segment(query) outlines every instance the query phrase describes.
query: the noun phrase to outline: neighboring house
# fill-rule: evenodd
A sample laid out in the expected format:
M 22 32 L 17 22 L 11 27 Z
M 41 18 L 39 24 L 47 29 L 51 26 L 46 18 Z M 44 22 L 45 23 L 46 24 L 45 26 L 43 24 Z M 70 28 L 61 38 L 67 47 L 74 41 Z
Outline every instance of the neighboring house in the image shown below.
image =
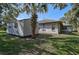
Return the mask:
M 46 20 L 39 21 L 39 33 L 52 34 L 57 34 L 61 33 L 62 22 L 60 21 L 55 21 L 46 19 Z
M 50 34 L 57 34 L 64 33 L 68 33 L 72 32 L 72 26 L 70 25 L 66 25 L 62 23 L 64 22 L 60 21 L 55 21 L 47 19 L 45 20 L 43 20 L 39 21 L 39 33 Z
M 20 36 L 27 36 L 32 35 L 32 30 L 31 23 L 31 19 L 23 19 L 21 20 L 11 21 L 7 23 L 7 33 L 10 34 Z M 38 28 L 36 28 L 36 34 L 38 34 Z M 37 27 L 38 27 L 38 26 L 37 25 Z

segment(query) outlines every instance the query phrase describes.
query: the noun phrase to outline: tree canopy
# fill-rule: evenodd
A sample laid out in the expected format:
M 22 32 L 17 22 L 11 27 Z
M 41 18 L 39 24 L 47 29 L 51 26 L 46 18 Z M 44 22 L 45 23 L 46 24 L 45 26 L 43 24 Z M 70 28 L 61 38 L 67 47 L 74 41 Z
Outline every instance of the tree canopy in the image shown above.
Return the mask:
M 7 20 L 16 19 L 16 18 L 19 14 L 20 10 L 18 7 L 18 4 L 12 3 L 7 4 L 9 3 L 1 3 L 0 6 L 0 17 L 6 20 L 7 22 Z

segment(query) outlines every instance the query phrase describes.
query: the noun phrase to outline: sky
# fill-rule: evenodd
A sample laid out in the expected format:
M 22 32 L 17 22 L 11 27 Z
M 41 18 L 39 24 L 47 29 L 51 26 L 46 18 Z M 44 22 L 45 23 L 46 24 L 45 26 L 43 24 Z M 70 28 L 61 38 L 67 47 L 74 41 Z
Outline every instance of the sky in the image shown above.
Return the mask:
M 49 5 L 48 8 L 48 12 L 46 13 L 38 13 L 38 20 L 42 20 L 49 19 L 54 20 L 58 20 L 62 17 L 63 17 L 65 13 L 69 11 L 72 7 L 73 6 L 69 5 L 65 8 L 61 10 L 59 9 L 53 9 L 51 5 Z M 29 15 L 24 12 L 25 13 L 20 13 L 18 17 L 16 18 L 19 20 L 23 19 L 27 19 L 31 17 L 30 13 Z

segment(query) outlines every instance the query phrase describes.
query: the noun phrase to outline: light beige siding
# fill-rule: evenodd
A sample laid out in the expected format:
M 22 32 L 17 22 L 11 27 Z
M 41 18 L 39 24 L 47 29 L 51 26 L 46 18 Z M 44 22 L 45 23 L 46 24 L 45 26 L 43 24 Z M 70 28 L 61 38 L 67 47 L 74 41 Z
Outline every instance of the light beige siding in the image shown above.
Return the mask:
M 21 36 L 27 36 L 32 35 L 31 20 L 29 19 L 25 19 L 27 20 L 23 20 L 19 21 L 19 19 L 16 23 L 17 23 L 16 29 L 15 26 L 16 25 L 15 22 L 13 23 L 8 23 L 7 26 L 8 24 L 7 29 L 7 33 L 10 34 Z M 38 34 L 38 25 L 36 29 L 36 34 Z M 11 26 L 11 28 L 8 27 Z
M 24 31 L 23 29 L 24 36 L 32 35 L 32 29 L 31 24 L 31 20 L 26 20 L 28 21 L 24 21 Z M 36 34 L 38 34 L 38 24 L 35 31 Z
M 59 30 L 59 26 L 56 22 L 55 24 L 45 24 L 44 26 L 40 25 L 39 26 L 39 33 L 43 33 L 50 34 L 58 34 Z M 44 27 L 45 27 L 45 28 L 44 29 Z M 55 28 L 52 28 L 53 27 Z
M 24 23 L 19 21 L 17 21 L 18 26 L 17 27 L 19 35 L 18 33 L 19 36 L 24 36 L 23 29 L 24 31 L 23 27 L 24 29 Z

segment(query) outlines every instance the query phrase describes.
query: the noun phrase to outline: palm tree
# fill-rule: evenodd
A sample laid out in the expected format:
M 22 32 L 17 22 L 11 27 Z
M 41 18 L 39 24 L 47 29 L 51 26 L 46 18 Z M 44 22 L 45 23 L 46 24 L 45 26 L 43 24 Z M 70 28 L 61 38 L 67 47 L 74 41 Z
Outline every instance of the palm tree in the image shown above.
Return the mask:
M 1 26 L 3 27 L 7 28 L 6 27 L 7 22 L 12 21 L 16 21 L 16 17 L 19 15 L 20 9 L 18 8 L 18 4 L 14 3 L 8 3 L 10 4 L 6 3 L 0 3 L 0 19 L 1 19 L 3 20 L 1 21 L 5 23 Z
M 9 3 L 7 3 L 3 4 L 5 3 L 1 3 L 0 6 L 1 7 L 0 10 L 1 8 L 0 16 L 3 18 L 5 22 L 10 21 L 12 19 L 13 20 L 14 18 L 15 20 L 17 16 L 18 16 L 20 11 L 18 7 L 18 4 L 12 3 L 7 4 Z
M 79 20 L 77 19 L 79 16 L 79 4 L 73 4 L 73 8 L 66 13 L 65 16 L 66 18 L 67 16 L 67 20 L 65 21 L 67 21 L 71 24 L 72 24 L 73 27 L 75 32 L 76 30 L 77 32 L 78 23 L 79 25 Z
M 51 5 L 55 8 L 53 9 L 59 8 L 61 10 L 65 8 L 65 7 L 69 5 L 66 3 L 51 3 Z
M 28 13 L 26 14 L 31 14 L 31 20 L 32 32 L 32 38 L 35 38 L 35 32 L 37 24 L 37 20 L 38 16 L 37 14 L 38 12 L 41 13 L 46 13 L 48 11 L 47 4 L 37 3 L 31 3 L 29 4 L 24 4 L 23 6 L 24 8 L 22 9 Z

